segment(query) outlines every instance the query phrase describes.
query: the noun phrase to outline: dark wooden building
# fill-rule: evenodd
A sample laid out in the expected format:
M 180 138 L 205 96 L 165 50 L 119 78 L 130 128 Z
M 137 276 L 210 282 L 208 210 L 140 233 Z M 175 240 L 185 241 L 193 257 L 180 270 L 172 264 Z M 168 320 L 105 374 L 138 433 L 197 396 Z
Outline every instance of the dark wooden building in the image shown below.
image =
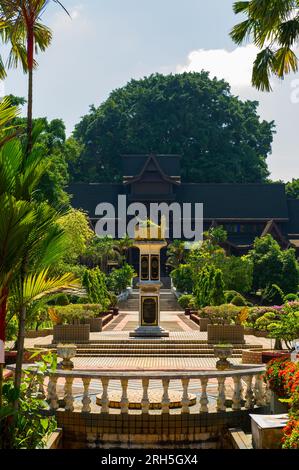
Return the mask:
M 135 202 L 141 202 L 147 205 L 153 202 L 180 203 L 203 203 L 204 231 L 213 225 L 222 225 L 228 233 L 227 250 L 233 254 L 244 254 L 252 247 L 255 237 L 270 234 L 285 248 L 294 247 L 299 253 L 299 200 L 289 200 L 286 195 L 284 184 L 193 184 L 181 182 L 180 155 L 128 155 L 123 157 L 123 182 L 118 184 L 90 183 L 72 184 L 68 191 L 73 195 L 72 204 L 75 208 L 81 208 L 89 214 L 91 223 L 94 228 L 98 219 L 95 213 L 97 205 L 102 202 L 108 202 L 117 207 L 118 195 L 126 195 L 128 204 Z

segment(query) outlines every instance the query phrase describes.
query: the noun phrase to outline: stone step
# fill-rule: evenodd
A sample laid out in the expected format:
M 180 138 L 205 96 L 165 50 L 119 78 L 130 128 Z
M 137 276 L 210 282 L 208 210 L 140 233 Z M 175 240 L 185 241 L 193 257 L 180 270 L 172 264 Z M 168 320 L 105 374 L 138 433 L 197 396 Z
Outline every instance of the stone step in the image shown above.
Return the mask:
M 77 357 L 145 357 L 143 358 L 149 357 L 149 355 L 144 353 L 133 354 L 130 352 L 128 353 L 124 352 L 120 353 L 116 351 L 108 354 L 106 353 L 102 353 L 94 352 L 93 354 L 85 353 L 77 354 L 76 358 Z M 155 352 L 151 354 L 150 357 L 184 357 L 201 358 L 215 358 L 214 354 L 199 354 L 201 353 L 193 354 L 195 353 L 189 354 L 183 354 L 177 353 L 167 354 L 163 354 Z M 231 358 L 240 358 L 243 356 L 240 354 L 233 354 Z
M 117 340 L 108 339 L 98 340 L 91 341 L 87 343 L 82 343 L 78 342 L 77 345 L 78 347 L 91 348 L 96 348 L 100 346 L 111 347 L 127 346 L 132 347 L 136 346 L 141 347 L 163 347 L 167 348 L 174 347 L 181 347 L 185 346 L 190 347 L 210 348 L 214 347 L 210 344 L 208 344 L 206 340 L 180 340 L 174 341 L 170 340 L 152 339 L 151 340 L 145 339 Z M 234 349 L 263 349 L 261 345 L 241 344 L 233 344 Z

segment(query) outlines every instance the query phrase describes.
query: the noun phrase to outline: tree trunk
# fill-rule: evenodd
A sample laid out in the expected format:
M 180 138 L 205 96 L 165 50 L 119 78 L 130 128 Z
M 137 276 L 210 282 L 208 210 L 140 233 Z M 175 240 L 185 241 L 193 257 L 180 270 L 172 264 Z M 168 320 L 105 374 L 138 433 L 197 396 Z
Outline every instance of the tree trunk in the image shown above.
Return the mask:
M 26 311 L 26 306 L 22 306 L 20 312 L 19 324 L 18 341 L 18 347 L 16 364 L 14 385 L 16 389 L 20 389 L 21 382 L 22 378 L 22 370 L 24 350 L 25 331 Z M 18 408 L 18 398 L 14 403 L 14 409 L 17 410 Z
M 27 155 L 31 154 L 32 146 L 32 141 L 33 119 L 32 117 L 33 113 L 33 79 L 34 57 L 34 24 L 31 22 L 28 26 L 27 47 L 27 53 L 28 75 L 28 92 L 27 115 Z
M 33 122 L 33 116 L 32 118 L 33 110 L 33 71 L 31 68 L 28 73 L 28 99 L 27 120 L 27 155 L 31 154 L 33 144 L 32 140 Z

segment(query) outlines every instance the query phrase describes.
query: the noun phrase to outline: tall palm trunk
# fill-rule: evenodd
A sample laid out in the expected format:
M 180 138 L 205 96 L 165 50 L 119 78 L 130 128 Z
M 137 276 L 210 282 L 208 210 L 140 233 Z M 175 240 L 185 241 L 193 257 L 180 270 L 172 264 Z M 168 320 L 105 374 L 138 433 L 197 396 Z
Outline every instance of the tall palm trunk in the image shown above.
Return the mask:
M 0 306 L 0 340 L 3 344 L 2 343 L 3 351 L 3 355 L 5 356 L 5 324 L 7 308 L 8 291 L 8 287 L 4 287 L 0 292 L 1 297 L 2 295 L 2 300 Z M 5 357 L 3 359 L 0 356 L 0 409 L 2 406 L 2 393 L 3 377 L 3 373 Z
M 23 305 L 20 310 L 19 318 L 18 339 L 18 347 L 16 363 L 15 376 L 14 384 L 16 389 L 19 389 L 21 384 L 24 349 L 25 330 L 26 312 L 26 306 Z M 15 409 L 17 409 L 18 405 L 18 400 L 16 400 L 14 404 Z
M 33 79 L 34 57 L 34 36 L 33 25 L 29 25 L 28 28 L 27 51 L 28 75 L 28 92 L 27 115 L 27 155 L 31 154 L 32 146 L 32 141 L 33 119 Z

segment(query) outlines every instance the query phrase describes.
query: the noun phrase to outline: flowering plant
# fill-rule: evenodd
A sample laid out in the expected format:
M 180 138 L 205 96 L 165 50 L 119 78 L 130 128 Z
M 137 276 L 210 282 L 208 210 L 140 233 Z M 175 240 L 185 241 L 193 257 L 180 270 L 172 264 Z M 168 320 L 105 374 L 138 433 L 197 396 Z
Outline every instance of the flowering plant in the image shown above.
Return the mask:
M 271 390 L 275 392 L 280 397 L 286 398 L 284 401 L 288 402 L 290 406 L 289 420 L 283 431 L 284 435 L 282 441 L 282 447 L 286 449 L 299 449 L 299 364 L 293 363 L 286 359 L 275 359 L 268 363 L 265 379 L 268 383 Z

